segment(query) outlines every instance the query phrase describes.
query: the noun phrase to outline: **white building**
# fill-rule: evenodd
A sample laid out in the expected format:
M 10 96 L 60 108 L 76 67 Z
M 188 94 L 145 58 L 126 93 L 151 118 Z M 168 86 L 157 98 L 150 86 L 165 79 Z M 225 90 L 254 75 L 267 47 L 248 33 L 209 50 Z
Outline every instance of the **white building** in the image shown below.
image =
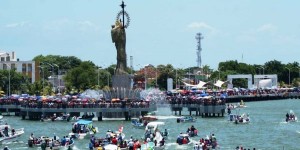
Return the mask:
M 35 61 L 19 61 L 19 60 L 16 56 L 15 52 L 6 52 L 0 51 L 0 70 L 3 70 L 16 69 L 16 72 L 18 72 L 28 76 L 31 83 L 33 83 L 40 78 L 38 64 L 37 65 Z

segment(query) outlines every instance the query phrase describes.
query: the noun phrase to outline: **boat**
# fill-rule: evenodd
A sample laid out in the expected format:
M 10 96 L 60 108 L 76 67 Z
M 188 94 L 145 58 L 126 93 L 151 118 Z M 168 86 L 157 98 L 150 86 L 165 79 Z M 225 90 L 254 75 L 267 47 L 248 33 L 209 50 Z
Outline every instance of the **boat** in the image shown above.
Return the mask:
M 73 148 L 75 143 L 75 141 L 71 138 L 65 138 L 64 143 L 59 142 L 59 137 L 56 137 L 58 136 L 52 138 L 45 136 L 41 136 L 41 137 L 33 139 L 30 138 L 28 141 L 28 146 L 31 147 L 43 147 L 47 150 L 57 150 L 62 149 Z
M 93 112 L 91 115 L 85 114 L 81 117 L 80 117 L 77 119 L 83 120 L 87 120 L 92 121 L 92 120 L 95 116 Z
M 245 124 L 250 123 L 250 117 L 248 113 L 247 115 L 245 114 L 240 115 L 236 114 L 231 114 L 229 115 L 228 116 L 228 121 L 234 122 L 236 124 Z
M 246 106 L 243 100 L 241 100 L 240 103 L 237 104 L 237 108 L 242 108 L 246 107 Z
M 4 116 L 0 115 L 0 121 L 4 118 L 2 117 Z
M 11 128 L 9 125 L 0 125 L 0 142 L 6 141 L 10 141 L 14 140 L 19 137 L 23 134 L 24 134 L 24 128 L 16 129 Z
M 290 110 L 290 112 L 286 114 L 286 122 L 297 122 L 297 117 L 293 111 L 294 110 Z
M 160 146 L 159 144 L 159 146 L 155 146 L 155 143 L 153 142 L 148 142 L 146 143 L 141 145 L 141 146 L 140 150 L 161 150 L 165 149 L 165 145 Z
M 155 121 L 159 119 L 155 116 L 149 115 L 145 115 L 147 116 L 143 116 L 142 119 L 142 120 L 147 121 Z
M 125 139 L 125 134 L 123 132 L 117 131 L 114 132 L 110 130 L 109 129 L 106 133 L 107 137 L 117 137 L 121 134 L 122 139 Z
M 180 145 L 191 144 L 191 142 L 189 138 L 189 134 L 186 134 L 180 133 L 177 138 L 176 143 Z
M 76 137 L 79 139 L 83 139 L 85 136 L 90 135 L 90 137 L 98 132 L 98 128 L 93 126 L 92 123 L 92 121 L 84 120 L 80 120 L 73 124 L 72 131 L 73 132 L 68 134 L 71 136 Z M 76 136 L 73 136 L 74 135 Z
M 137 128 L 144 128 L 145 126 L 145 124 L 144 123 L 140 123 L 137 119 L 132 119 L 131 122 L 132 125 Z
M 183 116 L 179 118 L 177 118 L 177 122 L 179 123 L 180 122 L 195 122 L 196 120 L 197 119 L 191 116 Z
M 219 149 L 216 137 L 214 134 L 209 135 L 211 136 L 206 135 L 206 138 L 202 138 L 201 137 L 199 146 L 202 147 L 206 147 L 206 149 Z M 196 144 L 194 147 L 197 146 Z
M 151 138 L 151 134 L 155 132 L 156 137 L 155 135 L 154 140 L 156 139 L 157 143 L 159 143 L 162 139 L 162 138 L 166 139 L 168 137 L 168 133 L 166 128 L 164 132 L 163 132 L 159 129 L 157 128 L 160 126 L 162 126 L 166 124 L 163 122 L 151 122 L 147 124 L 145 128 L 145 139 L 150 138 Z

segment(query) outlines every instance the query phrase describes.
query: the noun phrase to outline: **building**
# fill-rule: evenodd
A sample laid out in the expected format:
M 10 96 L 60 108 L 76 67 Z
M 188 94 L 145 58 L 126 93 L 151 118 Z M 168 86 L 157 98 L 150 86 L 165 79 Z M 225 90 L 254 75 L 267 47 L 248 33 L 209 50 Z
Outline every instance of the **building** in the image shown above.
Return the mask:
M 34 61 L 20 61 L 16 56 L 15 52 L 9 52 L 11 53 L 0 51 L 0 70 L 4 70 L 15 69 L 17 73 L 18 72 L 28 76 L 31 83 L 34 83 L 35 81 L 40 79 L 38 64 Z

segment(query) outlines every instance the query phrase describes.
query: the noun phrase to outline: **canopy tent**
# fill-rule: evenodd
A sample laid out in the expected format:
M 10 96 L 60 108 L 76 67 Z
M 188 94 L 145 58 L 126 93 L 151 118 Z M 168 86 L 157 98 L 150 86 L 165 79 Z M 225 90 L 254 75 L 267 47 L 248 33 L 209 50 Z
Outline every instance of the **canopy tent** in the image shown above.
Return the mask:
M 188 87 L 201 88 L 205 88 L 203 86 L 207 84 L 206 82 L 200 81 L 199 82 L 197 85 L 189 84 L 185 82 L 182 83 L 186 84 L 184 85 Z
M 217 81 L 214 85 L 218 87 L 220 87 L 226 82 L 220 81 L 222 80 L 217 80 Z
M 260 88 L 271 88 L 272 86 L 272 80 L 270 79 L 262 79 L 264 80 L 260 80 L 258 86 Z

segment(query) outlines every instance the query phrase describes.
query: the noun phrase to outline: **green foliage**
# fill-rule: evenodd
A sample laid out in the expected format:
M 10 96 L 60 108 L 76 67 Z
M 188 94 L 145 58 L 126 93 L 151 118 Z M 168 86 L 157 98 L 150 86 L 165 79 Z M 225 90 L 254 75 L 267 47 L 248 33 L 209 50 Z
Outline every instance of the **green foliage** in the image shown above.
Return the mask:
M 23 76 L 22 74 L 17 72 L 13 69 L 11 70 L 0 70 L 0 86 L 3 91 L 7 94 L 9 93 L 9 86 L 10 88 L 10 93 L 13 94 L 19 94 L 23 93 L 28 92 L 27 84 L 28 85 L 30 84 L 27 76 Z M 10 85 L 9 83 L 10 81 Z
M 77 67 L 70 69 L 65 76 L 65 83 L 68 90 L 70 90 L 74 87 L 77 92 L 78 92 L 81 90 L 85 90 L 91 88 L 89 87 L 94 87 L 97 83 L 97 69 L 93 63 L 91 62 L 86 61 L 84 62 L 83 62 Z
M 172 65 L 170 64 L 165 65 L 167 66 L 161 65 L 157 66 L 157 70 L 159 71 L 159 75 L 157 81 L 159 88 L 166 89 L 167 89 L 167 80 L 168 78 L 172 78 L 175 79 L 175 71 Z M 175 84 L 175 82 L 173 79 L 173 83 Z M 174 89 L 174 86 L 173 87 Z

